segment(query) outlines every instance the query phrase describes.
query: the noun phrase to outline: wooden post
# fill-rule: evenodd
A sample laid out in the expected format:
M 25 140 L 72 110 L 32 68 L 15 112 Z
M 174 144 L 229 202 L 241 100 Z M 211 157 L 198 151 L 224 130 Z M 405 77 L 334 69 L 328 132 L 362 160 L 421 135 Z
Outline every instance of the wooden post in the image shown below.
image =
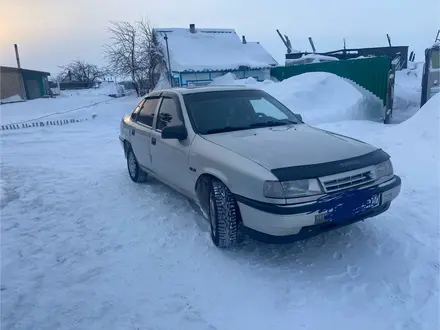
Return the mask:
M 392 47 L 391 40 L 389 34 L 386 34 L 389 46 L 390 47 Z
M 312 37 L 308 37 L 310 45 L 311 45 L 313 52 L 314 53 L 316 53 L 316 49 L 312 39 Z

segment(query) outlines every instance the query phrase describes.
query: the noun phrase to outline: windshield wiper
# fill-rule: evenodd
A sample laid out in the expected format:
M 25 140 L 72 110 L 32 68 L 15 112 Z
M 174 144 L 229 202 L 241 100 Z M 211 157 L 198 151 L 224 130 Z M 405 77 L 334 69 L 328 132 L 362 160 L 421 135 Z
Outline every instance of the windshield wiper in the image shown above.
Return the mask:
M 245 126 L 247 127 L 230 126 L 226 126 L 224 127 L 211 129 L 204 131 L 200 134 L 213 134 L 218 133 L 235 131 L 240 130 L 248 129 L 251 127 Z
M 273 127 L 278 126 L 282 126 L 294 124 L 298 124 L 298 123 L 288 119 L 285 119 L 281 120 L 267 121 L 265 122 L 253 123 L 246 126 L 227 126 L 219 128 L 209 129 L 200 134 L 212 134 L 226 132 L 236 131 L 241 130 L 245 130 L 254 128 Z
M 284 119 L 282 120 L 270 121 L 255 123 L 248 125 L 253 128 L 260 127 L 267 127 L 282 126 L 292 124 L 297 124 L 297 122 L 292 121 L 288 119 Z

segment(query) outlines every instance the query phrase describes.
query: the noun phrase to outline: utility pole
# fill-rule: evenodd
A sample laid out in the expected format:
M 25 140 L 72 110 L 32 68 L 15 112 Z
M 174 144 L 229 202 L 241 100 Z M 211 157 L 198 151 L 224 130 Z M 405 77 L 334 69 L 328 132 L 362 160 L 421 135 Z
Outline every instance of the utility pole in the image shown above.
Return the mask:
M 16 44 L 14 44 L 15 53 L 16 57 L 17 67 L 20 69 L 21 68 L 19 54 L 18 49 L 18 45 Z
M 169 53 L 168 38 L 166 32 L 164 38 L 164 39 L 166 43 L 167 55 L 168 66 L 169 74 L 169 78 L 170 86 L 173 87 L 172 70 L 171 72 L 170 57 Z

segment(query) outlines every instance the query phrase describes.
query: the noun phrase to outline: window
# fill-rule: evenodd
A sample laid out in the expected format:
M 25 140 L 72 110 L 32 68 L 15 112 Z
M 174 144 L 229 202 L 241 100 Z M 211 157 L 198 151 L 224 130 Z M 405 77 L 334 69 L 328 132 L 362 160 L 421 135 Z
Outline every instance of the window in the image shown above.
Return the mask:
M 170 127 L 182 125 L 184 124 L 180 110 L 177 107 L 176 103 L 173 99 L 169 98 L 164 98 L 161 105 L 158 116 L 156 127 L 159 131 L 166 127 Z
M 156 108 L 159 101 L 159 98 L 153 98 L 149 99 L 146 99 L 141 109 L 140 110 L 138 118 L 138 122 L 139 122 L 148 126 L 152 126 L 153 125 L 154 113 Z
M 263 98 L 259 98 L 261 99 L 254 99 L 250 100 L 250 102 L 255 111 L 257 115 L 260 114 L 266 117 L 270 117 L 276 119 L 282 120 L 283 119 L 288 119 L 288 116 L 284 113 L 279 110 L 275 105 L 271 103 L 267 100 Z
M 433 49 L 431 55 L 432 53 L 431 68 L 432 69 L 440 69 L 440 51 L 438 50 Z
M 131 119 L 134 121 L 137 121 L 137 117 L 139 112 L 143 105 L 145 101 L 145 99 L 143 99 L 138 105 L 132 113 L 131 115 Z
M 232 91 L 225 91 L 196 93 L 184 95 L 185 104 L 195 129 L 199 134 L 211 134 L 229 131 L 268 127 L 282 126 L 300 123 L 300 120 L 286 107 L 270 95 L 260 90 L 236 90 Z

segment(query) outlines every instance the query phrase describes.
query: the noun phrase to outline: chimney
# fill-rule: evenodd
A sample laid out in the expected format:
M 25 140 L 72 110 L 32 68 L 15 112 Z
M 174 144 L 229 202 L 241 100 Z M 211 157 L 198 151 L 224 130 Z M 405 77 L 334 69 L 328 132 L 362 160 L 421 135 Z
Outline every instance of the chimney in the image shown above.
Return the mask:
M 195 24 L 191 24 L 189 25 L 190 29 L 191 34 L 192 33 L 196 33 Z
M 21 68 L 19 55 L 18 51 L 18 47 L 17 44 L 14 44 L 14 47 L 16 56 L 17 66 L 20 69 Z
M 246 38 L 243 34 L 242 39 L 242 44 L 246 44 L 247 43 Z

